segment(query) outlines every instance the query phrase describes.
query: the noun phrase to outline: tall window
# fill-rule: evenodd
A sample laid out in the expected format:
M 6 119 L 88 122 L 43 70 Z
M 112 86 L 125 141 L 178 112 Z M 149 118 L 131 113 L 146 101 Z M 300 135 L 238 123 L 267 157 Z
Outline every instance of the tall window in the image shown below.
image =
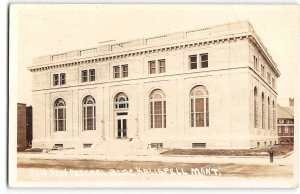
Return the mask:
M 161 90 L 158 89 L 153 91 L 152 92 L 150 95 L 150 127 L 153 128 L 166 128 L 166 101 L 164 92 Z
M 89 69 L 89 81 L 95 81 L 95 77 L 96 77 L 95 73 L 95 69 Z
M 114 78 L 120 78 L 120 67 L 118 66 L 114 66 L 113 68 Z
M 53 77 L 53 85 L 55 86 L 59 84 L 59 74 L 54 74 Z
M 83 130 L 96 130 L 96 105 L 95 100 L 92 96 L 88 96 L 83 99 Z
M 197 69 L 197 55 L 190 55 L 189 58 L 190 69 Z
M 268 128 L 270 131 L 271 127 L 271 108 L 270 103 L 270 99 L 268 96 L 268 112 L 267 110 L 268 114 L 267 112 L 268 116 L 267 119 L 268 117 Z
M 65 73 L 61 73 L 60 76 L 60 85 L 64 85 L 66 81 L 65 78 Z
M 276 129 L 276 110 L 275 101 L 273 101 L 273 129 Z
M 193 88 L 190 93 L 190 115 L 191 115 L 190 119 L 190 123 L 191 127 L 209 127 L 209 103 L 208 92 L 205 86 L 197 86 Z
M 82 72 L 81 70 L 81 78 L 82 82 L 87 82 L 88 80 L 88 71 L 87 70 L 83 70 Z
M 204 54 L 200 54 L 201 66 L 201 68 L 207 68 L 208 66 L 208 54 L 206 53 Z
M 63 99 L 60 98 L 56 100 L 54 104 L 54 111 L 55 127 L 55 131 L 66 131 L 66 105 Z
M 165 71 L 165 59 L 160 59 L 162 60 L 158 60 L 159 69 L 159 73 L 164 73 Z
M 129 107 L 128 98 L 126 94 L 124 93 L 118 93 L 115 98 L 115 109 L 127 109 Z
M 261 117 L 262 123 L 262 129 L 265 129 L 265 102 L 264 93 L 262 93 L 261 103 L 262 107 L 262 119 Z
M 255 86 L 254 91 L 254 127 L 257 128 L 258 128 L 258 98 L 257 89 Z
M 265 75 L 265 68 L 262 64 L 261 66 L 261 75 L 264 79 Z
M 155 74 L 156 72 L 156 65 L 155 61 L 150 61 L 148 62 L 149 68 L 149 74 Z
M 122 77 L 128 77 L 128 65 L 123 65 L 121 66 L 122 68 Z

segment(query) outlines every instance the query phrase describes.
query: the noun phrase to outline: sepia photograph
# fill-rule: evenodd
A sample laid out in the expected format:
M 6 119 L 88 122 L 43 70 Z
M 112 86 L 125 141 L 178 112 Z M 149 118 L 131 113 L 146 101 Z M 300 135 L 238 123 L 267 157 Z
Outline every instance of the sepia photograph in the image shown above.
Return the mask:
M 298 188 L 298 136 L 299 40 L 299 7 L 295 5 L 261 5 L 163 4 L 10 4 L 9 9 L 9 116 L 8 175 L 10 187 L 83 188 Z

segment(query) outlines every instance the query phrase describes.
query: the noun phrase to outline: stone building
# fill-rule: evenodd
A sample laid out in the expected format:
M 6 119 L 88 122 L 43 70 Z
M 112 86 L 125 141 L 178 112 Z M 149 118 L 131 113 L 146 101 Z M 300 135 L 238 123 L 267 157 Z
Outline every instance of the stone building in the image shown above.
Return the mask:
M 277 122 L 278 129 L 278 133 L 279 143 L 294 143 L 294 100 L 295 99 L 291 98 L 289 100 L 289 106 L 285 107 L 283 107 L 279 105 L 277 106 L 278 118 L 278 124 Z
M 278 140 L 276 122 L 276 81 L 280 73 L 275 63 L 250 23 L 246 21 L 227 24 L 145 38 L 110 44 L 82 50 L 77 50 L 35 58 L 32 65 L 29 69 L 33 76 L 33 147 L 100 147 L 109 141 L 111 146 L 122 142 L 143 147 L 152 144 L 169 147 L 189 148 L 193 147 L 222 148 L 249 148 L 275 144 Z

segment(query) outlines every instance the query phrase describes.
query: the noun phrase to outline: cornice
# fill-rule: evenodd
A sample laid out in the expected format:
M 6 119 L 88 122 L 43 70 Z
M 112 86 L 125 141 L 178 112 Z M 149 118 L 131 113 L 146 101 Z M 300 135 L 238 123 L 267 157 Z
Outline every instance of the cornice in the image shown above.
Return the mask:
M 33 66 L 28 68 L 31 72 L 48 71 L 46 70 L 68 67 L 77 66 L 85 64 L 89 64 L 101 62 L 110 61 L 132 57 L 150 54 L 157 53 L 161 53 L 191 48 L 199 47 L 228 42 L 241 40 L 245 39 L 249 39 L 252 35 L 248 33 L 246 34 L 238 34 L 235 36 L 222 37 L 218 38 L 203 40 L 195 40 L 192 42 L 185 42 L 174 44 L 166 45 L 160 45 L 160 47 L 153 48 L 144 48 L 125 52 L 121 53 L 108 54 L 101 56 L 94 56 L 85 58 L 69 59 L 71 60 L 53 64 L 45 64 L 37 66 Z

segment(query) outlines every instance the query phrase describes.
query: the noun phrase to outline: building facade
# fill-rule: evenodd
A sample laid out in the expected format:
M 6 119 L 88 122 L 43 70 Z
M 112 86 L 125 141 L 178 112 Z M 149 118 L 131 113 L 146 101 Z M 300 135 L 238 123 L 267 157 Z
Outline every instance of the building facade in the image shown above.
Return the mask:
M 34 65 L 29 68 L 33 75 L 33 147 L 50 147 L 54 146 L 73 147 L 100 147 L 106 142 L 113 142 L 127 141 L 131 144 L 136 144 L 144 147 L 150 144 L 158 144 L 164 147 L 172 147 L 187 148 L 196 147 L 219 148 L 248 148 L 275 144 L 278 140 L 276 122 L 276 81 L 280 73 L 271 57 L 249 22 L 243 21 L 188 31 L 169 34 L 106 45 L 84 50 L 79 50 L 35 58 Z
M 295 99 L 291 98 L 289 100 L 289 106 L 285 107 L 283 107 L 279 105 L 277 106 L 278 118 L 278 124 L 277 122 L 278 129 L 278 133 L 279 143 L 283 144 L 288 143 L 293 144 L 294 142 L 294 100 Z
M 32 136 L 32 107 L 22 103 L 18 103 L 17 106 L 17 150 L 19 151 L 23 151 L 31 146 Z

